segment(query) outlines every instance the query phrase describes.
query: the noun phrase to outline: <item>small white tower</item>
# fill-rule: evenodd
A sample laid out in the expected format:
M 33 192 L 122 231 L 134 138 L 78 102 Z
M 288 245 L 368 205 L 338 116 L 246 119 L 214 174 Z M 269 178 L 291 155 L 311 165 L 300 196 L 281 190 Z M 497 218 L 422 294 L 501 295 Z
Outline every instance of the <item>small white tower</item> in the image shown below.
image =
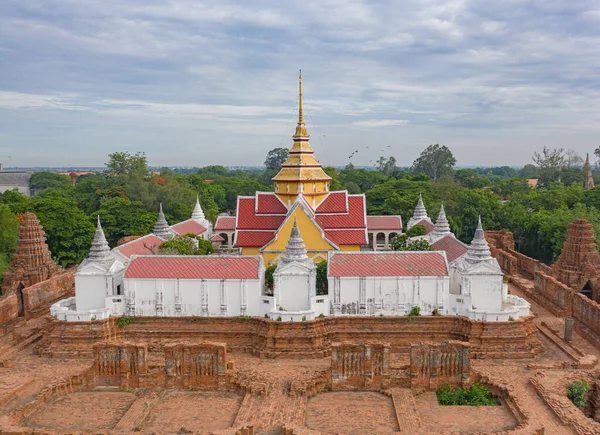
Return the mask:
M 413 215 L 408 222 L 407 229 L 408 229 L 422 221 L 426 221 L 433 225 L 433 223 L 429 217 L 427 213 L 426 209 L 424 205 L 421 193 L 420 192 L 418 201 Z
M 196 203 L 193 211 L 191 217 L 191 219 L 197 222 L 206 228 L 207 232 L 203 235 L 207 240 L 211 238 L 212 234 L 212 224 L 206 218 L 199 201 L 199 199 L 197 195 Z
M 162 203 L 160 203 L 159 209 L 159 213 L 153 232 L 156 236 L 163 240 L 167 240 L 174 237 L 175 235 L 174 231 L 172 230 L 165 217 L 163 212 Z
M 432 242 L 444 236 L 452 234 L 451 231 L 448 220 L 446 216 L 444 206 L 442 202 L 437 219 L 435 223 L 433 231 L 429 235 L 430 241 Z

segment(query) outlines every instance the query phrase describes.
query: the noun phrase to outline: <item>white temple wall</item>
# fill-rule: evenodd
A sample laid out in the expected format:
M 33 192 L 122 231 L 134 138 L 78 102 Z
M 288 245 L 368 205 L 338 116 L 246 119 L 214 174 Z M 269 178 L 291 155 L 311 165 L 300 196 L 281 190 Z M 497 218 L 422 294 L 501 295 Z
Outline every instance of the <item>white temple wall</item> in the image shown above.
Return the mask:
M 503 279 L 503 275 L 464 275 L 465 281 L 469 287 L 473 305 L 475 310 L 492 311 L 502 311 L 503 295 L 502 296 Z
M 105 298 L 108 294 L 107 289 L 107 277 L 104 275 L 84 275 L 75 273 L 76 302 L 77 312 L 85 312 L 91 310 L 99 310 L 105 308 Z
M 217 280 L 157 279 L 125 279 L 125 285 L 126 299 L 134 298 L 135 316 L 235 316 L 246 315 L 255 316 L 264 315 L 266 311 L 262 306 L 262 280 Z M 242 301 L 246 306 L 244 313 L 242 309 Z
M 310 309 L 310 275 L 283 275 L 276 277 L 275 285 L 276 297 L 278 305 L 277 310 L 281 307 L 287 311 L 304 311 Z
M 437 307 L 442 313 L 448 303 L 449 287 L 449 277 L 368 277 L 364 278 L 352 277 L 335 278 L 329 277 L 329 297 L 333 313 L 337 315 L 405 315 L 415 306 L 419 306 L 423 315 L 429 314 Z M 336 279 L 340 281 L 336 284 Z M 339 307 L 339 312 L 335 310 Z

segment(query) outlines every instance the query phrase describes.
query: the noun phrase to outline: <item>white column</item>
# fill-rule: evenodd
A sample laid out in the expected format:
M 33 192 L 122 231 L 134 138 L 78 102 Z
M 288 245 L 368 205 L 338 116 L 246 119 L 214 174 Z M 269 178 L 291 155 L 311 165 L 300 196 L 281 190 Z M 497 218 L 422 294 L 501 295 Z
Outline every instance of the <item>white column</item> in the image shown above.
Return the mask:
M 223 317 L 227 315 L 227 281 L 223 279 L 221 280 L 220 281 L 220 296 L 221 300 L 220 305 L 220 313 Z
M 241 291 L 240 299 L 241 303 L 240 310 L 241 315 L 247 315 L 247 310 L 246 291 L 246 287 L 247 283 L 245 279 L 242 279 L 240 285 L 240 293 Z
M 201 315 L 203 316 L 207 316 L 209 315 L 208 306 L 208 290 L 207 286 L 208 284 L 206 280 L 201 280 Z

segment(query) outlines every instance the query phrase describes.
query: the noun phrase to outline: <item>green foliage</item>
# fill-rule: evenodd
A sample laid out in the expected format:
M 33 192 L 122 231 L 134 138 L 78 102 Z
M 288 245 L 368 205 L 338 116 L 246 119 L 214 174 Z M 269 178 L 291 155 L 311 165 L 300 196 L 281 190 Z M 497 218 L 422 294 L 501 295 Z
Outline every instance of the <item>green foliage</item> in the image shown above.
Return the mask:
M 146 176 L 148 171 L 147 166 L 147 159 L 144 153 L 137 152 L 133 156 L 128 152 L 116 152 L 108 155 L 109 161 L 106 163 L 107 171 L 115 175 L 139 175 Z
M 159 247 L 159 251 L 161 254 L 174 255 L 206 255 L 213 252 L 213 247 L 210 242 L 200 239 L 193 235 L 177 236 L 162 243 Z M 200 242 L 206 242 L 201 245 Z
M 413 226 L 405 232 L 408 237 L 414 237 L 418 236 L 425 235 L 426 229 L 425 225 L 418 224 Z
M 441 315 L 438 309 L 436 308 L 432 311 L 432 315 L 435 316 L 439 316 Z
M 282 320 L 281 316 L 278 316 L 276 320 L 276 321 L 281 322 Z
M 328 290 L 327 267 L 327 261 L 322 261 L 316 264 L 316 287 L 317 295 L 324 295 L 328 294 Z
M 409 316 L 420 316 L 420 307 L 418 306 L 413 306 L 410 312 L 409 311 Z
M 121 327 L 119 328 L 124 328 L 128 325 L 134 322 L 134 318 L 130 317 L 122 316 L 116 319 L 116 326 Z
M 413 163 L 412 169 L 414 173 L 424 173 L 434 180 L 450 172 L 456 163 L 456 160 L 450 150 L 445 146 L 440 146 L 438 143 L 427 147 Z
M 98 211 L 91 216 L 91 221 L 95 223 L 96 216 L 100 216 L 101 221 L 105 234 L 110 245 L 114 247 L 120 239 L 126 236 L 141 236 L 151 233 L 157 218 L 156 213 L 152 213 L 145 210 L 142 201 L 133 201 L 120 197 L 114 197 L 103 202 Z
M 395 157 L 391 156 L 388 158 L 382 156 L 377 160 L 376 165 L 378 166 L 378 170 L 382 173 L 386 175 L 391 175 L 398 169 L 396 164 L 397 162 Z
M 267 169 L 270 169 L 275 171 L 279 171 L 283 163 L 287 160 L 289 152 L 287 148 L 276 148 L 269 151 L 267 155 L 264 163 Z
M 428 206 L 432 204 L 432 183 L 424 181 L 417 182 L 405 179 L 397 180 L 392 178 L 375 186 L 366 192 L 367 211 L 369 215 L 392 215 L 411 216 L 420 194 L 422 192 L 423 199 Z
M 35 192 L 38 193 L 45 189 L 50 188 L 55 188 L 59 189 L 68 188 L 71 186 L 71 179 L 68 175 L 63 175 L 51 172 L 34 172 L 31 177 L 30 180 L 31 189 Z
M 431 251 L 431 247 L 429 243 L 426 239 L 415 239 L 411 241 L 407 238 L 409 237 L 405 234 L 399 234 L 392 240 L 391 245 L 392 250 L 397 251 Z
M 33 209 L 45 231 L 49 248 L 56 261 L 64 266 L 71 264 L 77 264 L 87 257 L 95 229 L 93 224 L 89 220 L 82 210 L 78 208 L 74 200 L 56 194 L 52 196 L 42 197 L 35 197 L 32 201 Z
M 265 270 L 265 286 L 270 289 L 273 290 L 274 282 L 273 275 L 277 267 L 277 265 L 269 265 Z
M 436 395 L 438 400 L 438 404 L 442 406 L 497 406 L 501 405 L 500 399 L 494 395 L 485 387 L 475 382 L 469 389 L 457 388 L 452 388 L 449 384 L 445 384 L 443 387 L 436 391 Z
M 587 393 L 592 389 L 587 381 L 580 380 L 575 382 L 574 382 L 567 385 L 567 396 L 571 402 L 580 408 L 584 408 L 587 403 Z
M 246 315 L 242 315 L 238 317 L 238 320 L 241 322 L 245 322 L 252 321 L 254 318 L 251 316 Z
M 302 321 L 306 321 L 306 317 L 304 314 L 302 317 Z

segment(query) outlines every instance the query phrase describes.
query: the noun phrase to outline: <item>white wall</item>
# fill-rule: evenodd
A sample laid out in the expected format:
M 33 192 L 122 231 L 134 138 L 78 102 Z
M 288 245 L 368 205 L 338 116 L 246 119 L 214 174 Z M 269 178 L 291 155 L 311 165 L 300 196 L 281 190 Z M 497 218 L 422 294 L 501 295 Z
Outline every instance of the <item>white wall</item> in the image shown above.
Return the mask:
M 419 306 L 423 315 L 430 314 L 436 307 L 442 314 L 447 306 L 450 282 L 448 277 L 368 277 L 364 278 L 350 277 L 339 278 L 329 277 L 329 297 L 333 315 L 403 315 L 408 313 L 413 306 Z M 361 304 L 364 308 L 364 313 L 361 312 Z M 334 311 L 339 305 L 339 312 Z
M 466 275 L 463 277 L 471 295 L 473 308 L 473 309 L 487 311 L 502 311 L 503 297 L 502 293 L 503 283 L 503 275 Z
M 11 191 L 16 190 L 25 196 L 30 196 L 31 194 L 31 190 L 29 186 L 20 186 L 4 185 L 0 185 L 0 193 L 3 193 L 7 191 Z
M 78 312 L 85 312 L 91 310 L 99 310 L 105 308 L 105 298 L 107 295 L 107 277 L 104 275 L 88 275 L 75 273 L 76 302 L 76 308 Z
M 263 285 L 262 280 L 203 280 L 171 279 L 125 279 L 125 293 L 127 301 L 134 300 L 136 316 L 222 316 L 239 316 L 243 314 L 253 316 L 263 316 L 267 311 L 263 305 L 271 309 L 272 304 L 263 304 L 262 289 Z M 246 312 L 242 313 L 242 300 L 245 300 Z M 158 304 L 162 304 L 162 313 L 160 309 Z M 180 311 L 176 308 L 180 304 Z

